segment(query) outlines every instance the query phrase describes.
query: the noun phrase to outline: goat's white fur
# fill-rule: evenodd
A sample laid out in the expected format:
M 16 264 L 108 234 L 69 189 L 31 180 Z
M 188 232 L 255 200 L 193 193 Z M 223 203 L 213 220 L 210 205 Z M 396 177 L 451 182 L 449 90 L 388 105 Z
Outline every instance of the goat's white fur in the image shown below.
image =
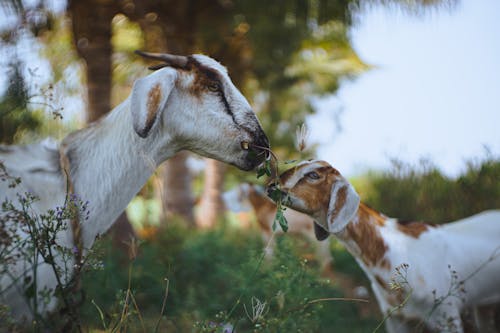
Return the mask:
M 500 274 L 500 210 L 486 211 L 458 221 L 435 227 L 421 225 L 424 229 L 417 237 L 402 231 L 401 226 L 396 219 L 387 218 L 370 209 L 356 215 L 340 224 L 332 223 L 329 213 L 339 199 L 334 191 L 327 206 L 312 208 L 312 201 L 307 197 L 325 191 L 324 183 L 330 178 L 325 177 L 317 181 L 309 180 L 298 183 L 307 173 L 329 164 L 322 161 L 311 161 L 302 163 L 288 171 L 279 184 L 290 200 L 284 203 L 307 213 L 320 225 L 338 238 L 355 258 L 370 280 L 381 310 L 384 315 L 389 314 L 402 299 L 395 300 L 395 292 L 388 287 L 397 267 L 403 264 L 408 264 L 406 279 L 409 285 L 402 284 L 406 293 L 412 292 L 406 304 L 387 319 L 386 326 L 389 333 L 404 333 L 413 331 L 408 319 L 423 322 L 431 329 L 439 330 L 442 323 L 451 318 L 456 331 L 463 332 L 460 314 L 465 310 L 500 302 L 500 285 L 498 281 Z M 380 251 L 380 248 L 368 248 L 352 237 L 354 230 L 364 223 L 368 223 L 372 231 L 368 234 L 362 235 L 367 229 L 360 229 L 356 237 L 366 237 L 377 238 L 385 244 L 381 259 L 375 264 L 367 262 L 366 257 L 370 255 L 369 251 Z M 465 292 L 458 297 L 449 296 L 431 312 L 437 298 L 447 295 L 449 287 L 457 287 L 459 281 L 464 281 Z M 348 181 L 335 170 L 331 187 L 345 186 Z M 358 206 L 360 200 L 353 196 L 346 195 L 342 209 L 348 206 Z M 457 280 L 453 281 L 451 270 L 457 273 Z M 365 221 L 371 213 L 374 220 Z M 339 230 L 338 225 L 344 226 Z
M 230 80 L 224 67 L 209 57 L 194 54 L 196 62 L 218 72 L 222 91 L 216 94 L 206 91 L 194 96 L 190 88 L 196 81 L 195 75 L 189 71 L 165 67 L 135 82 L 131 95 L 104 118 L 84 129 L 69 134 L 60 145 L 43 143 L 24 146 L 0 147 L 0 158 L 10 175 L 21 178 L 21 184 L 14 189 L 8 188 L 6 182 L 0 182 L 0 201 L 9 200 L 16 202 L 16 193 L 32 192 L 40 199 L 31 206 L 35 215 L 64 204 L 66 196 L 66 180 L 59 164 L 60 152 L 69 158 L 69 178 L 73 185 L 75 196 L 84 201 L 89 201 L 88 207 L 90 214 L 87 221 L 81 221 L 83 248 L 89 249 L 97 236 L 105 232 L 152 174 L 157 166 L 180 150 L 187 149 L 234 165 L 245 170 L 253 169 L 259 162 L 259 158 L 252 157 L 248 150 L 242 149 L 241 142 L 255 143 L 268 147 L 267 139 L 249 104 Z M 31 270 L 24 261 L 20 261 L 8 268 L 10 273 L 0 277 L 0 303 L 9 305 L 14 316 L 18 318 L 31 316 L 30 302 L 23 297 L 23 284 L 19 281 L 12 281 L 25 273 L 31 276 Z M 44 288 L 55 289 L 56 283 L 51 267 L 39 260 L 37 275 L 38 291 Z M 58 234 L 58 244 L 71 249 L 73 245 L 72 231 L 70 227 Z M 39 312 L 44 313 L 53 309 L 57 303 L 53 297 L 48 304 L 39 303 Z M 224 95 L 226 103 L 221 100 L 220 93 Z M 24 239 L 27 235 L 18 230 Z M 63 266 L 59 257 L 58 265 Z

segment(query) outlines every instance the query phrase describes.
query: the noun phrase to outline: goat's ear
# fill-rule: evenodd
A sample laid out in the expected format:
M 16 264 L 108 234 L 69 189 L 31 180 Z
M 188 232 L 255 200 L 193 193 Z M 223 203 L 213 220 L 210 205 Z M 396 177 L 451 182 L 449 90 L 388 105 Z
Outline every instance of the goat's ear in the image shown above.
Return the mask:
M 331 189 L 330 200 L 327 215 L 327 230 L 331 233 L 337 233 L 343 230 L 353 217 L 357 211 L 360 201 L 359 196 L 350 183 L 345 180 L 334 182 Z
M 164 108 L 171 92 L 175 85 L 177 73 L 174 69 L 168 68 L 157 71 L 145 77 L 135 81 L 132 89 L 130 105 L 132 116 L 134 129 L 138 135 L 144 138 L 148 136 L 152 127 L 154 126 L 160 116 L 161 112 Z

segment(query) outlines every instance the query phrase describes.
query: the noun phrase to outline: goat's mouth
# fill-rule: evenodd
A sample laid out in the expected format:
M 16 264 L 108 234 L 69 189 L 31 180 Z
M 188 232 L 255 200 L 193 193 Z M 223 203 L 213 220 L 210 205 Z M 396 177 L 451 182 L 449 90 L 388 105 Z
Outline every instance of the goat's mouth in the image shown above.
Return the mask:
M 271 156 L 271 151 L 267 142 L 264 143 L 264 145 L 247 141 L 241 141 L 240 144 L 241 149 L 247 153 L 245 158 L 246 162 L 246 167 L 243 169 L 249 170 L 253 170 Z
M 266 193 L 268 197 L 274 201 L 274 202 L 279 203 L 286 205 L 290 204 L 290 198 L 287 191 L 283 190 L 280 185 L 276 182 L 272 182 L 266 186 Z

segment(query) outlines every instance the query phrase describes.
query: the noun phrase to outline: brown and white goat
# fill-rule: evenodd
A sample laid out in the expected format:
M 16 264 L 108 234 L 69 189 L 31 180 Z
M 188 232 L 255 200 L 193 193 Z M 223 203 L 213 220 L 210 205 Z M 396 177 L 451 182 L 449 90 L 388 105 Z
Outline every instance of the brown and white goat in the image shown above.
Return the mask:
M 311 216 L 314 220 L 315 231 L 320 239 L 332 234 L 341 241 L 357 261 L 371 281 L 372 288 L 383 314 L 389 316 L 385 326 L 390 333 L 414 332 L 415 328 L 411 323 L 417 321 L 419 330 L 425 328 L 439 332 L 448 331 L 463 332 L 461 317 L 463 310 L 500 302 L 500 210 L 486 211 L 462 220 L 438 226 L 416 222 L 404 224 L 395 219 L 389 218 L 361 203 L 358 195 L 352 186 L 339 172 L 326 162 L 318 160 L 303 162 L 283 173 L 279 178 L 278 184 L 271 185 L 267 191 L 280 191 L 283 204 Z M 482 328 L 482 332 L 486 332 L 488 328 Z M 391 286 L 399 287 L 394 291 Z
M 213 59 L 203 55 L 179 56 L 138 52 L 143 56 L 161 61 L 160 65 L 154 66 L 155 72 L 134 82 L 130 96 L 103 118 L 84 129 L 71 133 L 60 143 L 43 143 L 24 146 L 0 146 L 0 159 L 9 175 L 21 178 L 21 185 L 11 189 L 6 182 L 0 182 L 0 201 L 9 200 L 16 204 L 17 193 L 30 192 L 40 199 L 32 204 L 31 211 L 35 217 L 64 205 L 68 187 L 72 195 L 83 201 L 88 201 L 89 214 L 86 220 L 80 219 L 76 228 L 67 220 L 67 227 L 57 233 L 56 243 L 64 248 L 73 249 L 78 243 L 83 247 L 76 252 L 83 252 L 91 247 L 96 237 L 107 230 L 160 164 L 181 150 L 187 150 L 234 165 L 243 170 L 251 170 L 264 160 L 269 143 L 249 103 L 231 81 L 225 68 Z M 36 266 L 35 295 L 38 306 L 36 312 L 43 314 L 56 306 L 55 296 L 43 301 L 40 291 L 55 290 L 56 281 L 52 266 L 47 263 L 39 256 L 33 265 L 21 259 L 2 267 L 0 279 L 0 303 L 8 305 L 15 317 L 30 317 L 34 314 L 33 299 L 24 298 L 26 286 L 24 282 L 33 278 L 33 267 Z M 26 227 L 19 221 L 7 221 L 4 228 L 10 230 L 14 229 L 17 237 L 24 239 L 28 237 Z M 75 263 L 64 261 L 60 254 L 55 261 L 56 268 L 66 272 Z M 15 251 L 15 243 L 0 250 Z M 65 283 L 71 278 L 72 268 L 63 278 Z M 0 213 L 0 222 L 9 218 L 6 214 Z
M 283 234 L 282 228 L 278 225 L 275 231 L 272 230 L 273 223 L 276 215 L 277 209 L 276 205 L 272 200 L 268 198 L 263 188 L 258 185 L 247 183 L 243 183 L 231 192 L 226 194 L 226 202 L 228 202 L 230 195 L 232 203 L 226 203 L 227 208 L 249 205 L 254 212 L 265 246 L 265 256 L 272 257 L 275 245 L 275 234 Z M 288 229 L 287 233 L 301 235 L 307 238 L 315 247 L 316 258 L 320 265 L 322 271 L 328 271 L 332 262 L 332 258 L 330 250 L 330 245 L 329 241 L 315 242 L 316 240 L 313 229 L 313 220 L 308 216 L 292 209 L 287 209 L 283 212 L 288 223 Z M 236 198 L 231 197 L 236 193 Z M 235 208 L 232 210 L 239 210 L 239 208 Z

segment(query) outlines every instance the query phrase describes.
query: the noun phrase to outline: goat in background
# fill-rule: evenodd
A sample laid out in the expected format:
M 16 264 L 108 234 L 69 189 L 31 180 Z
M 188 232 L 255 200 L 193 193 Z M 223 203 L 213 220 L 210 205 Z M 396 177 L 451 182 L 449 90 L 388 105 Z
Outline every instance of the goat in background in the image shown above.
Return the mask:
M 62 269 L 80 264 L 79 260 L 92 245 L 96 237 L 107 230 L 160 164 L 180 150 L 187 150 L 234 165 L 242 170 L 251 171 L 266 158 L 269 142 L 248 102 L 231 81 L 225 68 L 213 59 L 203 55 L 179 56 L 138 52 L 142 56 L 161 61 L 160 65 L 151 67 L 156 72 L 135 81 L 130 96 L 103 118 L 83 129 L 72 133 L 65 137 L 60 144 L 45 141 L 41 143 L 24 146 L 0 146 L 0 159 L 9 175 L 21 178 L 21 185 L 10 189 L 5 182 L 0 182 L 0 201 L 10 200 L 15 203 L 17 193 L 29 192 L 39 198 L 31 207 L 35 216 L 64 205 L 68 193 L 82 201 L 88 201 L 88 215 L 86 220 L 79 218 L 76 223 L 68 221 L 67 228 L 57 233 L 57 244 L 68 249 L 78 248 L 72 262 L 63 262 L 62 255 L 56 256 L 55 266 Z M 33 278 L 33 268 L 21 259 L 6 267 L 6 273 L 0 277 L 0 302 L 9 306 L 15 318 L 33 318 L 33 300 L 26 298 L 23 282 Z M 42 302 L 39 290 L 56 290 L 56 281 L 52 266 L 37 257 L 35 297 L 39 304 L 38 313 L 43 314 L 54 309 L 57 304 L 54 295 L 47 302 Z M 28 236 L 21 222 L 10 220 L 4 225 L 5 230 L 14 228 L 18 237 L 25 240 Z M 9 244 L 5 250 L 15 251 L 16 244 Z M 66 284 L 71 277 L 71 271 L 64 278 Z M 4 220 L 9 218 L 0 212 L 0 218 Z
M 361 203 L 358 195 L 352 186 L 339 172 L 326 162 L 314 160 L 300 163 L 282 174 L 277 182 L 267 189 L 271 192 L 279 191 L 283 205 L 302 212 L 313 218 L 315 231 L 323 239 L 333 234 L 355 258 L 368 277 L 382 313 L 387 316 L 386 327 L 389 333 L 413 332 L 417 321 L 417 331 L 425 326 L 432 331 L 441 332 L 446 331 L 463 332 L 461 317 L 465 310 L 475 311 L 478 307 L 500 303 L 500 210 L 486 211 L 458 221 L 434 227 L 420 222 L 402 223 L 396 219 L 389 218 Z M 476 325 L 481 332 L 495 332 L 492 323 L 478 315 Z
M 224 198 L 226 206 L 229 210 L 236 211 L 240 211 L 249 206 L 246 210 L 252 209 L 254 211 L 257 223 L 260 230 L 265 247 L 264 251 L 267 258 L 271 258 L 273 256 L 275 244 L 275 234 L 283 234 L 282 228 L 278 225 L 275 231 L 271 230 L 276 215 L 277 209 L 276 205 L 272 200 L 268 198 L 263 187 L 258 185 L 247 183 L 243 183 L 234 189 L 225 193 Z M 283 212 L 288 222 L 288 229 L 287 233 L 302 235 L 314 245 L 316 257 L 320 266 L 320 270 L 325 273 L 331 273 L 331 265 L 333 261 L 330 249 L 330 243 L 327 241 L 316 242 L 316 237 L 313 230 L 313 220 L 308 216 L 292 209 L 288 209 Z

